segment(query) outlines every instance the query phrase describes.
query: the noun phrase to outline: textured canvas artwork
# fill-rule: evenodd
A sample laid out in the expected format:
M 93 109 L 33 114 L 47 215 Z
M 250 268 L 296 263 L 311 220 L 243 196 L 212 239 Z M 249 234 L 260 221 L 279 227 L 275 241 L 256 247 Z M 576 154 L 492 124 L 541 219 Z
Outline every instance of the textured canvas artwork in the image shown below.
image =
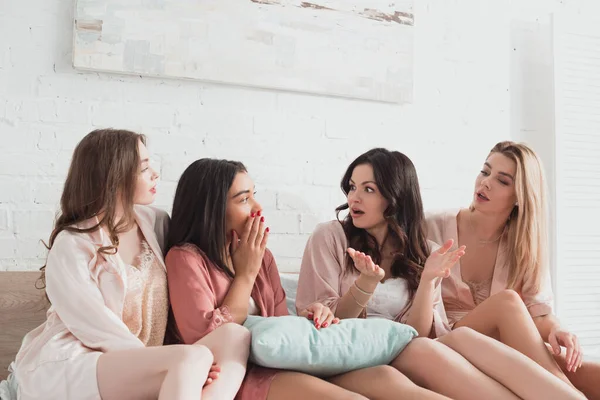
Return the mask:
M 164 77 L 193 79 L 205 81 L 398 103 L 412 102 L 413 80 L 413 40 L 414 32 L 413 1 L 352 0 L 324 1 L 313 3 L 290 0 L 77 0 L 75 19 L 73 61 L 76 68 L 90 70 Z

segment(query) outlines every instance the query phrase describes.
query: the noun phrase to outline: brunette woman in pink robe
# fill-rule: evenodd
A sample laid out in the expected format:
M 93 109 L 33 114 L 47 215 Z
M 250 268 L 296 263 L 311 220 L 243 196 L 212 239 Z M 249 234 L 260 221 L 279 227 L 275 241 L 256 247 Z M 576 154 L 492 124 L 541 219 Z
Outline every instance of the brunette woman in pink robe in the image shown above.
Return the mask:
M 180 177 L 174 201 L 169 239 L 170 249 L 166 257 L 171 303 L 177 330 L 184 343 L 193 343 L 221 326 L 243 323 L 249 314 L 267 317 L 287 315 L 285 295 L 273 255 L 266 247 L 269 235 L 269 229 L 260 205 L 254 195 L 254 184 L 242 163 L 226 160 L 202 159 L 191 164 Z M 401 398 L 409 392 L 421 399 L 448 399 L 442 396 L 418 387 L 395 369 L 386 365 L 352 371 L 326 380 L 298 372 L 278 370 L 249 365 L 247 375 L 237 397 L 242 400 L 371 399 L 389 400 Z M 299 315 L 311 318 L 318 329 L 327 329 L 333 323 L 338 322 L 329 308 L 316 301 L 299 310 Z
M 443 247 L 434 246 L 426 240 L 424 216 L 416 171 L 410 159 L 399 152 L 376 148 L 361 155 L 351 163 L 340 182 L 348 201 L 337 209 L 338 213 L 349 209 L 346 218 L 319 224 L 309 239 L 303 256 L 296 301 L 299 310 L 315 302 L 326 304 L 340 319 L 351 318 L 384 318 L 413 326 L 420 334 L 390 364 L 422 386 L 458 400 L 505 399 L 582 399 L 581 394 L 522 354 L 499 342 L 468 328 L 462 328 L 450 332 L 441 298 L 440 281 L 448 277 L 453 265 L 465 254 L 463 246 L 451 251 L 452 241 L 439 240 Z M 443 336 L 435 341 L 427 337 Z
M 576 335 L 562 326 L 552 311 L 552 294 L 548 261 L 546 190 L 542 164 L 535 152 L 525 144 L 507 141 L 498 143 L 490 152 L 475 182 L 473 200 L 469 208 L 432 213 L 427 218 L 429 240 L 439 243 L 451 237 L 456 245 L 467 245 L 468 251 L 442 285 L 442 295 L 450 325 L 454 327 L 469 327 L 495 338 L 527 355 L 555 375 L 566 381 L 570 381 L 590 399 L 600 400 L 600 362 L 584 362 L 580 344 Z
M 166 213 L 146 206 L 154 201 L 158 174 L 151 166 L 144 136 L 129 131 L 108 129 L 94 131 L 85 136 L 75 149 L 61 199 L 61 209 L 49 242 L 49 252 L 43 275 L 46 293 L 51 305 L 44 323 L 26 335 L 16 358 L 15 376 L 20 400 L 62 400 L 66 399 L 99 400 L 145 399 L 184 400 L 206 398 L 221 399 L 232 398 L 244 375 L 249 343 L 249 332 L 241 327 L 230 327 L 217 331 L 192 346 L 163 346 L 169 308 L 165 266 L 163 260 L 163 237 L 156 237 L 155 232 L 161 233 L 168 222 Z M 221 394 L 232 386 L 234 392 L 228 397 Z

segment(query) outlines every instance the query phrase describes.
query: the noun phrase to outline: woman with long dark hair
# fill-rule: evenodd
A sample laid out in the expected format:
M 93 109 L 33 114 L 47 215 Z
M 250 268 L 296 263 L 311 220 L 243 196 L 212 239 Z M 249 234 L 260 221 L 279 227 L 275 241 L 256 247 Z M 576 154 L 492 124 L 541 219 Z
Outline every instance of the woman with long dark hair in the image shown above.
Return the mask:
M 530 359 L 501 343 L 467 328 L 450 331 L 441 299 L 440 281 L 450 275 L 450 268 L 466 253 L 463 245 L 450 252 L 453 241 L 449 239 L 440 247 L 426 240 L 425 221 L 416 170 L 410 159 L 400 152 L 376 148 L 361 155 L 350 164 L 340 183 L 348 201 L 336 209 L 338 213 L 348 210 L 348 214 L 342 221 L 338 219 L 319 225 L 308 240 L 302 262 L 296 303 L 299 310 L 317 302 L 327 305 L 338 318 L 385 318 L 413 326 L 421 337 L 413 340 L 391 364 L 419 385 L 455 399 L 515 399 L 515 395 L 524 399 L 552 398 L 577 399 L 582 397 L 572 387 L 550 374 Z M 430 337 L 441 336 L 437 341 Z
M 176 329 L 184 343 L 193 343 L 223 325 L 242 324 L 250 314 L 266 317 L 288 315 L 284 292 L 274 257 L 266 247 L 269 233 L 262 207 L 255 197 L 254 184 L 242 163 L 227 160 L 201 159 L 191 164 L 179 179 L 172 212 L 172 222 L 168 241 L 170 249 L 166 257 L 170 295 Z M 424 399 L 447 399 L 442 396 L 418 387 L 392 367 L 384 365 L 348 372 L 325 380 L 300 372 L 278 370 L 249 365 L 247 374 L 237 397 L 242 400 L 357 399 L 396 399 L 410 392 Z M 338 322 L 329 308 L 316 301 L 299 310 L 299 315 L 310 318 L 318 329 L 327 329 L 333 323 Z

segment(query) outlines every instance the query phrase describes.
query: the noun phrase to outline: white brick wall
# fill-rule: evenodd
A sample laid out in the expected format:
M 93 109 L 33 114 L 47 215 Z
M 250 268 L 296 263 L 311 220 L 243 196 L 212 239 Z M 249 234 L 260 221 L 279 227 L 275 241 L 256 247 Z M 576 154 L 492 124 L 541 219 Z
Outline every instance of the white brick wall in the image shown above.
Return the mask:
M 43 262 L 45 251 L 39 240 L 47 240 L 72 150 L 79 139 L 93 128 L 110 126 L 137 130 L 148 135 L 150 151 L 162 175 L 157 204 L 169 210 L 178 177 L 189 162 L 204 156 L 238 159 L 246 163 L 257 184 L 258 193 L 273 233 L 270 245 L 282 270 L 296 269 L 307 237 L 317 223 L 334 217 L 334 208 L 343 201 L 338 182 L 350 160 L 371 147 L 383 146 L 403 151 L 413 159 L 419 172 L 426 207 L 433 208 L 464 205 L 469 200 L 473 182 L 483 156 L 496 141 L 509 137 L 510 123 L 509 94 L 509 20 L 504 3 L 493 0 L 425 0 L 416 2 L 415 63 L 415 104 L 402 106 L 203 83 L 79 72 L 71 69 L 72 19 L 73 0 L 34 0 L 25 2 L 0 2 L 0 249 L 0 270 L 37 269 Z

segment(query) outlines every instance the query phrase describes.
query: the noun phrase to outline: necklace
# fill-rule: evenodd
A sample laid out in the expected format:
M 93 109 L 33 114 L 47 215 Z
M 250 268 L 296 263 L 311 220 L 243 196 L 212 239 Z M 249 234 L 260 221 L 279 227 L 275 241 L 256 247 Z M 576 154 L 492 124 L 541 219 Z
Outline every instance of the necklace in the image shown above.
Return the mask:
M 485 246 L 485 245 L 497 242 L 504 234 L 506 230 L 506 225 L 505 225 L 503 230 L 497 238 L 490 240 L 485 240 L 477 239 L 479 245 L 481 246 Z M 469 224 L 472 231 L 475 232 L 474 226 L 472 222 L 472 212 L 470 212 L 469 215 Z

